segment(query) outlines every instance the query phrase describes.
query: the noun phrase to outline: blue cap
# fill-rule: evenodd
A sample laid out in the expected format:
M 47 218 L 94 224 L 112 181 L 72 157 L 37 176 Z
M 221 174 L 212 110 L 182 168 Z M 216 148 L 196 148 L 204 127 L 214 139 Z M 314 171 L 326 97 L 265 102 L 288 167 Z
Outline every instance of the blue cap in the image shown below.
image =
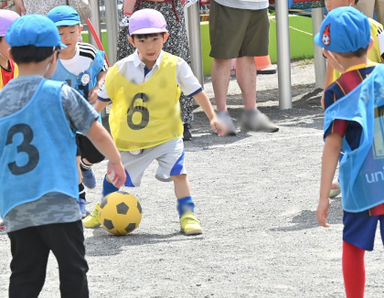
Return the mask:
M 80 24 L 80 17 L 78 13 L 73 7 L 65 5 L 61 5 L 63 6 L 58 6 L 49 11 L 48 15 L 47 16 L 54 22 L 56 26 L 73 26 L 79 24 Z
M 10 26 L 6 34 L 5 38 L 8 43 L 11 47 L 16 47 L 27 46 L 32 45 L 38 47 L 53 47 L 60 46 L 62 49 L 67 47 L 63 44 L 62 44 L 58 29 L 55 25 L 50 19 L 45 16 L 36 14 L 32 14 L 30 15 L 26 15 L 19 18 Z
M 361 48 L 365 48 L 369 45 L 371 36 L 370 31 L 370 24 L 368 18 L 362 13 L 353 7 L 347 6 L 332 9 L 321 24 L 319 33 L 315 35 L 314 40 L 316 44 L 323 48 L 333 52 L 343 53 L 356 51 Z

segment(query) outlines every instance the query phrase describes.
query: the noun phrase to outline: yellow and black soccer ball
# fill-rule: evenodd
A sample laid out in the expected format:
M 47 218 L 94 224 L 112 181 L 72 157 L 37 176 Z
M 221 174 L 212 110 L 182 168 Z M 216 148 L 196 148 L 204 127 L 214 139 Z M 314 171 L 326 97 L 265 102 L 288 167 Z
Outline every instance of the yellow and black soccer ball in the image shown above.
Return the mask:
M 99 220 L 103 228 L 109 232 L 114 235 L 125 235 L 130 233 L 136 229 L 139 225 L 141 221 L 142 217 L 142 209 L 140 204 L 137 198 L 133 195 L 126 192 L 120 191 L 115 192 L 111 193 L 104 197 L 100 205 L 99 216 Z

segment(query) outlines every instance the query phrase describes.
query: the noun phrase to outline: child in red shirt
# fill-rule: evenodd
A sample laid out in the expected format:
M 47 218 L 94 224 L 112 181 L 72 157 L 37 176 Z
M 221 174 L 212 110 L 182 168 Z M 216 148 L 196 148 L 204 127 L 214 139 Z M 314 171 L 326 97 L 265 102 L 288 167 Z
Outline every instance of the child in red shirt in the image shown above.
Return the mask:
M 13 61 L 9 59 L 8 51 L 10 47 L 9 46 L 4 37 L 8 28 L 19 16 L 16 12 L 10 10 L 2 9 L 0 11 L 0 67 L 1 71 L 0 82 L 0 90 L 12 79 L 17 76 L 18 71 L 16 66 Z

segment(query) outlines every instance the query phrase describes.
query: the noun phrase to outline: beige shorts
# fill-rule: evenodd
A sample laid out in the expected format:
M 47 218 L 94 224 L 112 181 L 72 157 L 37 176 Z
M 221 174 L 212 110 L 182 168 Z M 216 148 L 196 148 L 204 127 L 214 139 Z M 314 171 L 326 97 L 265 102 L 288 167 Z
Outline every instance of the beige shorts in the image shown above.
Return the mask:
M 228 7 L 219 4 L 211 0 L 210 13 L 210 19 L 209 24 L 211 49 L 210 56 L 219 59 L 228 59 L 247 56 L 251 57 L 256 56 L 263 56 L 268 55 L 269 39 L 269 21 L 267 8 L 259 10 L 240 9 Z

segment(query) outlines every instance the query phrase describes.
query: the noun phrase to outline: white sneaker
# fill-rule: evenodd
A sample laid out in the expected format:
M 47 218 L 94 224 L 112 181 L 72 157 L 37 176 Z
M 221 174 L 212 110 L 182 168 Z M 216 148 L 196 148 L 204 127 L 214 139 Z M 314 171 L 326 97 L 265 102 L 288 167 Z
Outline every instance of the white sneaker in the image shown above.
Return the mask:
M 218 111 L 217 114 L 217 116 L 219 120 L 225 127 L 227 131 L 226 135 L 236 135 L 236 129 L 232 120 L 232 119 L 229 114 L 228 111 Z
M 277 126 L 272 122 L 270 120 L 266 115 L 257 109 L 253 109 L 253 110 L 244 111 L 241 122 L 243 128 L 247 130 L 257 131 L 270 132 L 277 132 L 280 128 Z

